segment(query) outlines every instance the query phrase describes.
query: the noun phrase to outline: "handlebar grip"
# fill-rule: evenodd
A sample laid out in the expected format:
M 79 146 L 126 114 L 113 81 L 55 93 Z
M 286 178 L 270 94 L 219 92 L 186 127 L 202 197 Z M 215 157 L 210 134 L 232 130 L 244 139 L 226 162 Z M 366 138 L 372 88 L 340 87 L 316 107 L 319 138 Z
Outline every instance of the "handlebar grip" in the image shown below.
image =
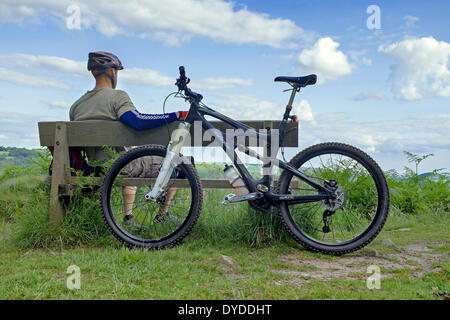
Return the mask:
M 186 75 L 185 77 L 185 70 L 184 66 L 180 66 L 179 68 L 180 76 L 182 79 L 185 79 Z

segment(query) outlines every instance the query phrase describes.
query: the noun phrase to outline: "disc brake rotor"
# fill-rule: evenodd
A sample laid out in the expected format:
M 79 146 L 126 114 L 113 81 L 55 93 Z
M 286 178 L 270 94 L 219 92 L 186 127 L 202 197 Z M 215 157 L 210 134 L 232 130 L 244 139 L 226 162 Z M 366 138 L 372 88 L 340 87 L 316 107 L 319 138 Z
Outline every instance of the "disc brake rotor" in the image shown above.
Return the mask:
M 338 210 L 342 208 L 344 203 L 345 197 L 343 189 L 339 186 L 338 186 L 335 192 L 337 198 L 333 199 L 328 199 L 322 200 L 322 205 L 328 210 L 333 212 Z

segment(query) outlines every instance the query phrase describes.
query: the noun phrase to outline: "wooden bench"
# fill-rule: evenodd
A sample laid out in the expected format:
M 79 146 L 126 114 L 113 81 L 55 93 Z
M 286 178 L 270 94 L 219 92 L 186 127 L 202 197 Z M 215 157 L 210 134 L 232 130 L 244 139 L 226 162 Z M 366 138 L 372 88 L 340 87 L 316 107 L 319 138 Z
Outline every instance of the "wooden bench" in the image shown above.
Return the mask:
M 92 120 L 90 121 L 78 121 L 66 122 L 62 121 L 52 122 L 39 122 L 38 125 L 40 141 L 40 145 L 45 147 L 54 146 L 54 151 L 52 175 L 48 177 L 47 182 L 51 184 L 49 214 L 50 223 L 55 225 L 60 224 L 65 212 L 63 197 L 70 196 L 79 181 L 79 177 L 71 176 L 69 157 L 69 147 L 75 146 L 80 147 L 94 147 L 109 146 L 113 147 L 132 146 L 137 146 L 149 144 L 157 144 L 166 146 L 168 142 L 168 135 L 166 125 L 150 130 L 136 131 L 118 121 L 102 121 Z M 286 135 L 283 145 L 287 147 L 298 147 L 298 123 L 288 123 L 288 130 L 292 130 Z M 248 126 L 257 129 L 265 129 L 269 130 L 278 127 L 279 121 L 270 121 L 239 121 Z M 214 180 L 202 179 L 203 188 L 230 188 L 229 180 Z M 216 128 L 224 132 L 231 128 L 228 124 L 217 121 L 210 121 Z M 94 178 L 89 181 L 94 185 L 101 185 L 101 178 Z M 178 122 L 169 124 L 170 132 L 178 127 Z M 203 141 L 202 146 L 208 146 L 211 142 Z M 246 145 L 253 146 L 251 142 L 247 141 Z M 199 147 L 201 145 L 194 145 L 192 140 L 191 146 Z M 133 180 L 133 185 L 139 182 Z M 191 134 L 193 138 L 193 125 Z

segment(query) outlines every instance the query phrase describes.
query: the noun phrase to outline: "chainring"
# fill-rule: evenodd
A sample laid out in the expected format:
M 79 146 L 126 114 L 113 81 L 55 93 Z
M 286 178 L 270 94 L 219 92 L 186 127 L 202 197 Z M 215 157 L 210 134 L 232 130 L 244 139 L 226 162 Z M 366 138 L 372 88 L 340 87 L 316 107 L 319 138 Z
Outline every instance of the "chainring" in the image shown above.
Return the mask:
M 249 205 L 254 209 L 263 212 L 268 213 L 272 213 L 271 209 L 271 205 L 263 198 L 261 199 L 260 199 L 248 201 Z

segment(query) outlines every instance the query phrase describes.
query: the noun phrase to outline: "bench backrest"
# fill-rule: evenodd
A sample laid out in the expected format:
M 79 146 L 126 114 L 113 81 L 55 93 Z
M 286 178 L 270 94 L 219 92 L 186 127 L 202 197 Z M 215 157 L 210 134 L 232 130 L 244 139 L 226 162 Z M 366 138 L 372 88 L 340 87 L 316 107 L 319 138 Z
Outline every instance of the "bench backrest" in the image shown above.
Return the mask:
M 65 126 L 67 131 L 67 146 L 81 146 L 85 147 L 94 146 L 136 146 L 150 144 L 156 144 L 165 145 L 169 142 L 167 130 L 165 125 L 149 130 L 141 131 L 137 131 L 123 124 L 119 121 L 109 121 L 92 120 L 88 121 L 54 122 L 38 122 L 40 142 L 40 146 L 54 146 L 55 142 L 55 129 L 57 124 Z M 298 123 L 288 123 L 287 130 L 293 130 L 286 134 L 283 145 L 286 147 L 298 147 Z M 280 121 L 264 120 L 259 121 L 239 121 L 242 123 L 255 129 L 273 129 L 278 127 Z M 212 125 L 224 133 L 226 129 L 233 128 L 224 122 L 216 121 L 211 121 Z M 169 130 L 171 131 L 177 128 L 178 122 L 169 123 Z M 212 141 L 203 141 L 201 146 L 208 146 Z M 194 126 L 191 127 L 191 136 L 194 137 Z M 194 144 L 195 139 L 191 139 L 191 146 L 199 146 Z M 250 146 L 257 146 L 251 144 L 247 143 Z M 202 129 L 202 137 L 204 132 Z
M 49 210 L 50 214 L 49 219 L 51 224 L 57 225 L 61 223 L 65 210 L 63 196 L 70 195 L 70 188 L 76 181 L 76 177 L 71 176 L 68 150 L 70 146 L 88 147 L 93 146 L 136 146 L 150 144 L 167 145 L 169 137 L 166 126 L 162 126 L 151 130 L 136 131 L 117 121 L 102 121 L 93 120 L 89 121 L 57 122 L 38 122 L 40 146 L 54 147 Z M 292 130 L 285 136 L 284 147 L 298 147 L 298 123 L 288 123 L 288 130 Z M 244 124 L 255 129 L 272 129 L 278 127 L 280 121 L 240 121 Z M 229 180 L 201 180 L 205 187 L 214 188 L 230 188 Z M 229 126 L 222 122 L 210 122 L 218 129 L 224 132 Z M 200 131 L 201 125 L 193 125 L 191 133 L 191 138 Z M 253 147 L 257 139 L 247 139 L 246 145 Z M 176 122 L 169 124 L 169 131 L 176 129 L 178 125 Z M 212 142 L 201 139 L 200 146 L 207 146 Z M 190 142 L 197 141 L 194 137 Z M 202 138 L 204 132 L 202 129 Z

